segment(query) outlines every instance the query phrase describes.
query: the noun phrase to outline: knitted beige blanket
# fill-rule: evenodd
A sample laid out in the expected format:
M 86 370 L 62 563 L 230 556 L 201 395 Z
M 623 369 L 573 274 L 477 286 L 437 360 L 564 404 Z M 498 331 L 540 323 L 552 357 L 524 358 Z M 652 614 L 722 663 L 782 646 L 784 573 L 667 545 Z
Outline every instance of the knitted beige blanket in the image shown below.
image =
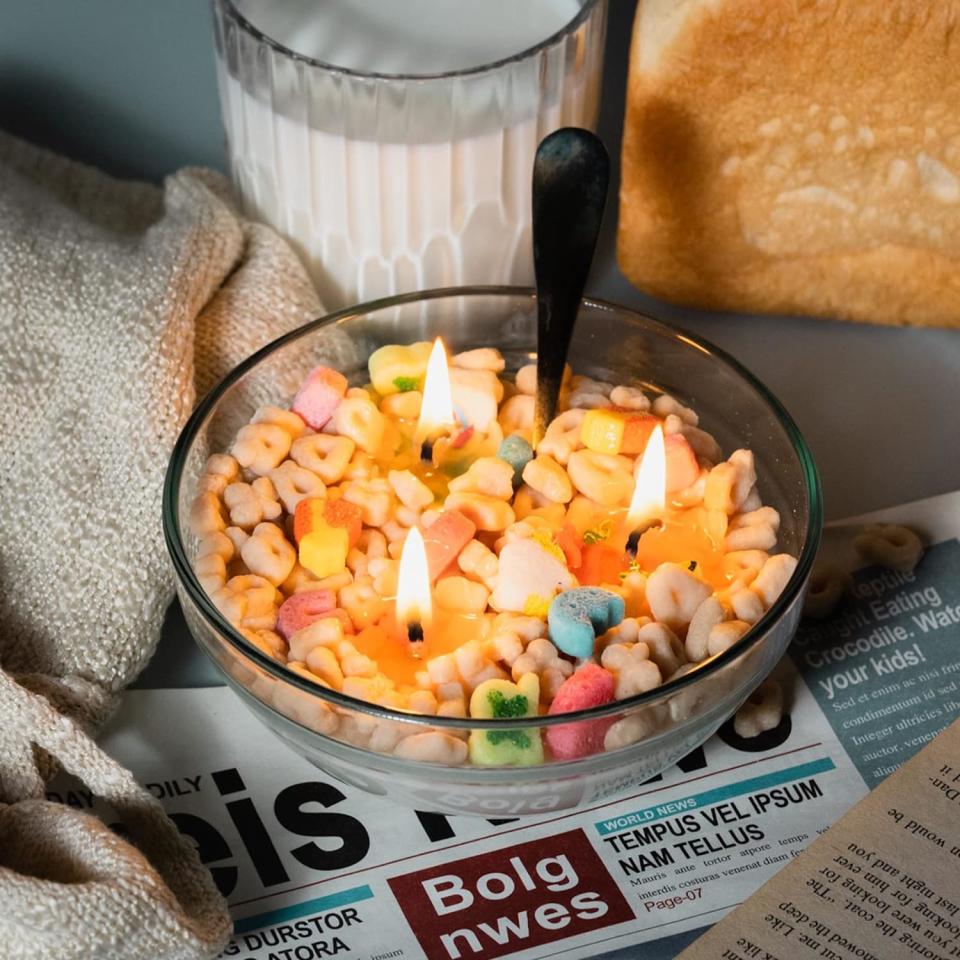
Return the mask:
M 231 928 L 226 908 L 208 873 L 151 796 L 97 747 L 89 735 L 108 716 L 117 696 L 152 654 L 173 585 L 161 535 L 161 485 L 170 450 L 194 400 L 243 357 L 272 338 L 318 314 L 320 306 L 299 261 L 269 229 L 243 221 L 231 204 L 225 180 L 210 171 L 184 169 L 159 187 L 115 180 L 0 134 L 0 674 L 0 958 L 80 958 L 196 958 L 215 955 Z M 88 815 L 44 800 L 45 783 L 59 765 L 83 780 L 126 821 L 135 847 Z

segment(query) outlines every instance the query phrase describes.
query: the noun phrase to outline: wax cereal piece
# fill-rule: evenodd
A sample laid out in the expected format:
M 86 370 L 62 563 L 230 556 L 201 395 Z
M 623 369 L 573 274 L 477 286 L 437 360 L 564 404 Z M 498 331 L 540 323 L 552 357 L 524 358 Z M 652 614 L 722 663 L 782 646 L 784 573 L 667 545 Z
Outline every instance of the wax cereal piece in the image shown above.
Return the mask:
M 708 650 L 707 645 L 710 632 L 713 628 L 727 619 L 727 612 L 716 596 L 710 596 L 700 604 L 690 622 L 685 640 L 685 652 L 688 660 L 692 662 L 698 662 L 708 657 Z
M 894 525 L 873 524 L 866 527 L 854 538 L 854 546 L 859 556 L 866 562 L 902 572 L 911 572 L 916 566 L 924 552 L 922 541 L 914 531 L 904 526 Z
M 843 597 L 853 587 L 853 579 L 847 571 L 835 565 L 825 565 L 815 568 L 811 576 L 803 607 L 803 616 L 813 619 L 825 619 L 832 615 Z
M 458 555 L 457 560 L 458 566 L 466 575 L 482 582 L 492 591 L 498 572 L 499 562 L 496 554 L 478 540 L 471 540 Z
M 714 656 L 727 650 L 746 634 L 750 628 L 750 624 L 742 620 L 736 619 L 722 622 L 711 628 L 708 637 L 707 651 L 709 656 Z
M 334 651 L 344 639 L 343 622 L 339 616 L 330 616 L 316 619 L 290 636 L 288 640 L 290 658 L 297 661 L 305 661 L 308 653 L 319 646 L 327 647 Z
M 336 607 L 336 596 L 331 590 L 319 589 L 293 595 L 285 600 L 280 606 L 277 617 L 276 630 L 285 640 L 289 640 L 292 635 L 315 621 L 331 615 L 331 611 Z
M 505 719 L 537 716 L 539 700 L 539 679 L 535 673 L 522 675 L 516 683 L 501 679 L 490 679 L 478 685 L 472 693 L 469 706 L 471 717 L 487 719 Z M 473 763 L 481 765 L 523 766 L 541 763 L 544 757 L 539 729 L 471 730 L 469 741 L 469 755 Z
M 634 712 L 615 722 L 608 730 L 604 740 L 604 750 L 609 751 L 614 751 L 634 744 L 649 737 L 656 732 L 663 721 L 656 710 L 648 707 Z
M 515 394 L 506 401 L 499 410 L 498 421 L 504 435 L 515 434 L 529 437 L 533 426 L 535 409 L 535 397 L 524 394 Z
M 498 405 L 503 395 L 503 385 L 492 371 L 484 370 L 470 370 L 459 368 L 450 368 L 450 383 L 454 412 L 459 422 L 468 426 L 472 426 L 482 433 L 489 433 L 493 424 L 497 422 Z
M 548 617 L 548 624 L 551 640 L 560 650 L 568 655 L 583 659 L 592 656 L 596 637 L 617 624 L 624 618 L 625 607 L 623 598 L 609 591 L 594 587 L 579 587 L 560 594 L 551 604 Z
M 521 613 L 525 611 L 530 596 L 552 599 L 559 591 L 570 589 L 575 583 L 564 561 L 558 558 L 553 551 L 537 540 L 527 538 L 506 543 L 500 552 L 497 582 L 489 603 L 495 610 Z
M 625 419 L 618 411 L 607 408 L 587 410 L 581 425 L 580 439 L 584 446 L 593 451 L 604 454 L 617 455 L 623 448 Z
M 516 657 L 511 665 L 511 675 L 515 681 L 528 672 L 536 673 L 540 679 L 541 689 L 541 697 L 547 704 L 551 701 L 562 684 L 573 672 L 573 663 L 561 657 L 555 645 L 544 636 L 534 636 L 528 643 L 526 648 Z M 543 629 L 543 621 L 535 618 L 522 618 L 537 624 Z
M 424 540 L 431 583 L 435 582 L 456 560 L 459 553 L 473 539 L 476 529 L 474 523 L 458 511 L 450 509 L 442 511 L 435 521 L 424 530 Z
M 665 437 L 666 473 L 666 491 L 671 493 L 685 489 L 695 483 L 700 478 L 700 467 L 694 452 L 685 438 L 680 433 Z
M 777 728 L 782 718 L 783 696 L 780 684 L 769 678 L 753 692 L 745 703 L 737 712 L 734 718 L 734 730 L 741 738 L 752 738 L 758 736 L 762 733 Z
M 381 449 L 388 436 L 388 426 L 392 426 L 388 420 L 367 397 L 348 397 L 339 404 L 333 412 L 330 425 L 335 433 L 348 437 L 364 452 L 370 455 L 376 455 Z
M 434 496 L 431 490 L 409 470 L 390 470 L 388 474 L 388 481 L 399 500 L 408 508 L 414 510 L 422 510 L 433 502 Z
M 461 492 L 476 493 L 508 501 L 513 496 L 513 468 L 511 464 L 497 457 L 480 457 L 472 463 L 467 471 L 449 482 L 450 492 Z
M 453 366 L 467 369 L 491 371 L 495 373 L 501 373 L 505 368 L 505 361 L 500 351 L 495 348 L 485 347 L 461 352 L 453 356 L 451 362 Z
M 239 464 L 258 476 L 262 476 L 274 469 L 286 458 L 292 443 L 292 437 L 286 430 L 276 424 L 260 423 L 246 425 L 239 430 L 230 452 Z
M 573 488 L 565 469 L 555 459 L 545 454 L 539 454 L 525 466 L 523 473 L 523 480 L 532 488 L 554 503 L 567 504 L 573 498 Z
M 417 421 L 421 410 L 423 395 L 419 390 L 410 390 L 405 392 L 393 394 L 382 398 L 380 405 L 380 411 L 398 420 Z
M 600 657 L 603 667 L 613 672 L 616 677 L 615 695 L 617 699 L 624 699 L 648 692 L 662 684 L 662 675 L 658 666 L 649 656 L 649 649 L 646 643 L 639 642 L 631 644 L 614 643 L 606 647 Z
M 245 542 L 240 551 L 242 559 L 251 573 L 265 578 L 277 586 L 288 578 L 297 560 L 296 552 L 279 527 L 272 523 L 265 522 L 257 525 L 252 534 Z
M 368 365 L 371 383 L 376 391 L 383 397 L 414 390 L 421 390 L 432 346 L 432 342 L 417 342 L 407 345 L 387 345 L 376 350 L 369 358 Z
M 585 413 L 583 409 L 573 409 L 562 413 L 555 418 L 548 426 L 545 434 L 538 445 L 537 452 L 553 456 L 559 463 L 567 465 L 572 453 L 581 447 L 580 433 Z
M 361 507 L 343 498 L 325 501 L 323 519 L 329 526 L 342 528 L 347 531 L 349 548 L 356 545 L 362 532 L 362 518 L 363 512 Z
M 190 513 L 190 528 L 194 534 L 201 537 L 209 534 L 223 531 L 226 527 L 226 523 L 222 514 L 222 505 L 220 497 L 209 491 L 199 493 L 192 503 Z
M 662 676 L 672 676 L 687 660 L 683 644 L 675 634 L 664 624 L 656 622 L 651 622 L 639 628 L 637 636 L 638 641 L 647 644 L 649 659 L 657 665 Z
M 302 435 L 306 428 L 304 421 L 297 413 L 275 406 L 267 405 L 257 409 L 251 419 L 250 423 L 269 423 L 279 426 L 288 432 L 293 440 Z
M 343 527 L 333 527 L 325 523 L 322 528 L 314 530 L 302 536 L 299 542 L 299 563 L 320 580 L 345 569 L 347 554 L 349 550 L 349 532 Z
M 302 467 L 315 473 L 327 484 L 337 483 L 343 477 L 356 449 L 356 444 L 350 438 L 321 433 L 304 435 L 293 442 L 289 456 Z
M 533 458 L 534 454 L 530 444 L 523 436 L 512 434 L 504 438 L 499 447 L 497 453 L 498 458 L 510 464 L 513 469 L 513 485 L 518 486 L 522 481 L 522 474 L 525 467 Z
M 713 592 L 711 587 L 688 570 L 686 566 L 674 563 L 663 563 L 658 566 L 649 577 L 646 586 L 646 597 L 654 618 L 674 629 L 686 628 L 700 604 Z
M 611 390 L 610 399 L 615 406 L 633 411 L 646 412 L 650 407 L 650 400 L 641 389 L 620 385 Z
M 277 495 L 288 512 L 293 513 L 300 502 L 306 497 L 321 498 L 326 496 L 326 487 L 322 479 L 310 470 L 302 467 L 293 460 L 285 460 L 279 467 L 269 473 L 269 478 L 274 486 Z
M 608 507 L 627 506 L 633 492 L 635 483 L 631 472 L 634 465 L 633 461 L 625 457 L 600 453 L 589 450 L 580 450 L 570 454 L 567 466 L 570 479 L 579 492 L 593 501 Z
M 368 526 L 381 528 L 388 522 L 394 503 L 393 491 L 387 480 L 380 478 L 371 478 L 363 480 L 352 480 L 343 487 L 342 499 L 355 505 L 360 508 L 363 523 Z
M 461 576 L 447 576 L 438 580 L 434 592 L 434 600 L 439 606 L 449 609 L 469 613 L 481 614 L 485 611 L 489 595 L 489 591 L 484 585 Z
M 768 558 L 763 567 L 757 575 L 750 587 L 762 600 L 765 608 L 770 608 L 785 588 L 797 567 L 797 560 L 788 554 L 778 554 Z
M 394 755 L 402 759 L 447 765 L 458 765 L 466 762 L 468 750 L 467 745 L 460 739 L 449 734 L 437 731 L 422 733 L 406 736 L 397 743 L 393 751 Z
M 450 493 L 444 502 L 446 510 L 459 512 L 468 518 L 478 530 L 496 533 L 503 530 L 515 521 L 516 517 L 514 510 L 506 500 L 478 493 L 455 491 Z
M 320 365 L 311 370 L 300 387 L 291 406 L 293 410 L 314 430 L 319 430 L 325 426 L 346 393 L 347 387 L 347 380 L 341 373 L 328 367 Z
M 587 663 L 575 671 L 559 688 L 547 712 L 552 715 L 588 709 L 611 702 L 614 698 L 614 678 L 608 671 L 595 664 Z M 549 727 L 546 732 L 546 741 L 555 758 L 562 760 L 575 759 L 602 751 L 606 733 L 617 717 L 610 717 Z
M 601 408 L 607 405 L 613 385 L 584 376 L 576 375 L 571 377 L 567 391 L 561 394 L 561 403 L 569 408 L 579 408 L 590 409 Z

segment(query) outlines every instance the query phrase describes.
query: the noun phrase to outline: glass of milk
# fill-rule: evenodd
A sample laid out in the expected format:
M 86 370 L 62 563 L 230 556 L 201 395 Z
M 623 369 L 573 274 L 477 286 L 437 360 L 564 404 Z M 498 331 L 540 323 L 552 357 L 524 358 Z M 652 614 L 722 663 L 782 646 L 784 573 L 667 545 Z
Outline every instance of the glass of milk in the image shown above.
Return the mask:
M 219 86 L 232 176 L 247 214 L 276 228 L 290 240 L 308 266 L 326 308 L 331 309 L 400 292 L 451 285 L 532 283 L 530 186 L 535 148 L 544 135 L 562 126 L 594 127 L 598 113 L 607 0 L 213 0 Z

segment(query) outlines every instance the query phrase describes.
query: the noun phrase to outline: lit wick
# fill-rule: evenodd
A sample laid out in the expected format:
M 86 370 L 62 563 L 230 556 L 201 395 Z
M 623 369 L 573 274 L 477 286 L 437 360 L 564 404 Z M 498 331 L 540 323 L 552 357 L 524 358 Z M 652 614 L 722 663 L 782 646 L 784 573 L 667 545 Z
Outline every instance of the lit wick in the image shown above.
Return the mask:
M 442 340 L 438 337 L 435 341 L 429 358 L 426 372 L 420 413 L 414 435 L 414 443 L 420 445 L 420 459 L 431 463 L 433 455 L 433 442 L 436 437 L 454 423 L 453 404 L 447 359 Z
M 635 488 L 626 519 L 626 525 L 630 532 L 627 538 L 626 551 L 632 558 L 636 557 L 641 536 L 648 531 L 662 526 L 666 497 L 666 458 L 664 437 L 662 428 L 659 424 L 652 432 L 637 468 Z
M 396 616 L 397 622 L 416 655 L 425 639 L 425 630 L 431 624 L 432 612 L 428 568 L 425 544 L 419 528 L 412 527 L 407 535 L 400 558 L 397 583 Z

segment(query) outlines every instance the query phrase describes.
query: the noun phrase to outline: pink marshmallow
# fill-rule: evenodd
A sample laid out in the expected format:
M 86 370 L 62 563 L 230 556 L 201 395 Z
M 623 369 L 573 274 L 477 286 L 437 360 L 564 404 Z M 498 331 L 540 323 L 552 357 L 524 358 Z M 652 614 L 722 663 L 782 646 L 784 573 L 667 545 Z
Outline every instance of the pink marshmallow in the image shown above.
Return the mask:
M 336 606 L 336 596 L 333 590 L 319 589 L 292 595 L 283 602 L 279 608 L 276 629 L 286 641 L 295 633 L 322 618 L 334 616 L 332 612 Z
M 319 366 L 310 371 L 297 393 L 291 408 L 314 430 L 320 430 L 328 422 L 347 390 L 348 382 L 342 374 L 326 366 Z
M 472 521 L 456 510 L 444 510 L 424 532 L 425 547 L 431 584 L 435 582 L 454 562 L 459 554 L 475 535 L 476 528 Z
M 614 678 L 607 670 L 595 664 L 587 663 L 582 666 L 560 686 L 548 711 L 552 715 L 586 709 L 611 702 L 614 698 Z M 554 756 L 560 760 L 571 760 L 602 752 L 605 733 L 615 721 L 616 717 L 582 721 L 547 728 L 546 741 Z

